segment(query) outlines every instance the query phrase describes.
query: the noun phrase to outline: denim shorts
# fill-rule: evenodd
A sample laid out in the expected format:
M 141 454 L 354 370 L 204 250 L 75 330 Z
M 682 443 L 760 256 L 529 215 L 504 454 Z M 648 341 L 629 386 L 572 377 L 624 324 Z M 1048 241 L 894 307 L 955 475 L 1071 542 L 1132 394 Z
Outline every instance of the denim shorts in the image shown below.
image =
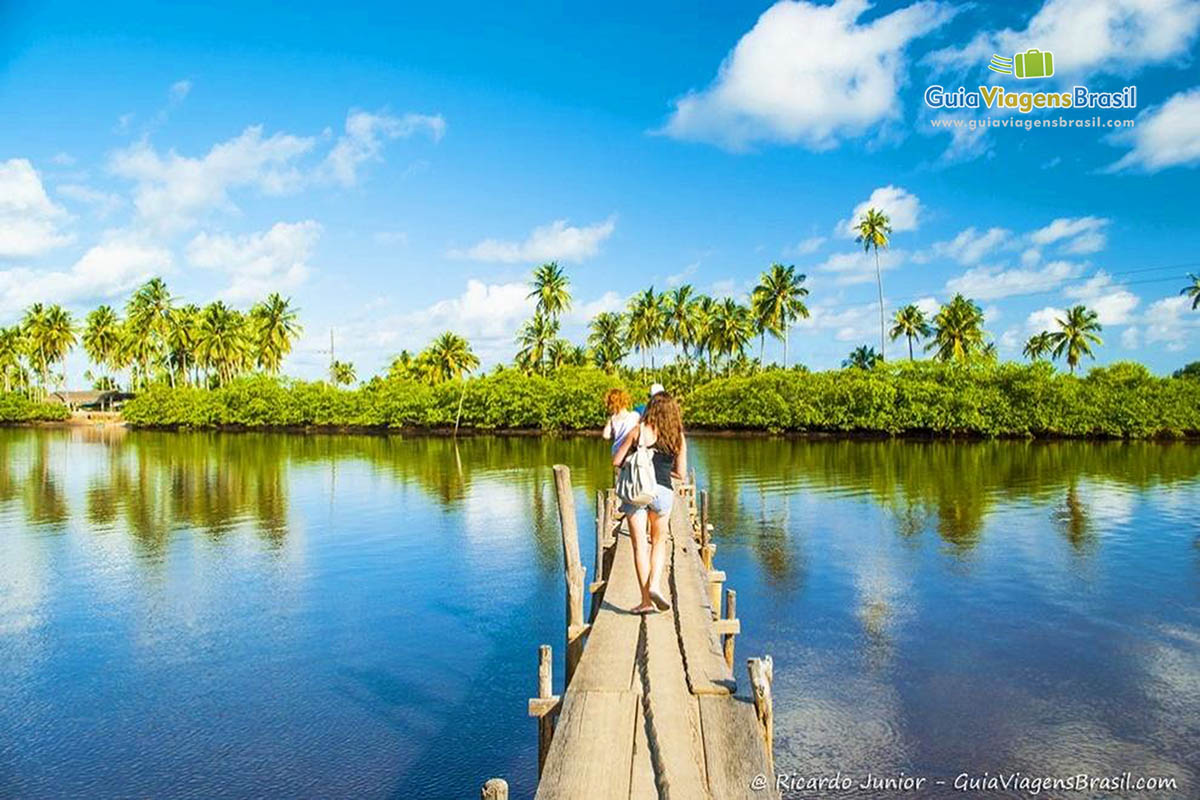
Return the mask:
M 654 499 L 648 504 L 644 506 L 637 506 L 627 502 L 622 503 L 620 510 L 628 516 L 648 509 L 654 512 L 659 516 L 668 516 L 671 511 L 675 494 L 673 489 L 656 483 Z

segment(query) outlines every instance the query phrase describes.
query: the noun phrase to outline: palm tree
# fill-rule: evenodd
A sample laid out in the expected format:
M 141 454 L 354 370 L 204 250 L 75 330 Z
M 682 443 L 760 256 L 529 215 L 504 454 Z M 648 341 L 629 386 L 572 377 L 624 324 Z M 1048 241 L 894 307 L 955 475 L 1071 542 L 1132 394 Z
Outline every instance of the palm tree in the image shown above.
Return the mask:
M 277 293 L 272 293 L 262 302 L 251 308 L 250 317 L 254 339 L 255 359 L 257 365 L 271 375 L 278 374 L 283 359 L 291 350 L 293 343 L 303 330 L 298 322 L 298 311 L 292 307 L 290 298 L 285 299 Z
M 436 382 L 461 378 L 465 374 L 477 369 L 481 361 L 473 352 L 468 341 L 455 333 L 447 331 L 436 338 L 426 351 Z
M 0 328 L 0 374 L 3 380 L 4 392 L 14 391 L 22 382 L 21 377 L 24 370 L 21 360 L 26 351 L 25 339 L 19 327 Z
M 1023 349 L 1023 355 L 1027 357 L 1032 361 L 1039 360 L 1051 351 L 1054 343 L 1052 334 L 1045 330 L 1030 337 L 1027 341 Z
M 927 337 L 932 334 L 932 328 L 927 321 L 925 313 L 914 304 L 909 304 L 897 311 L 893 318 L 894 325 L 890 331 L 890 336 L 893 341 L 903 335 L 907 338 L 910 360 L 914 360 L 913 349 L 913 340 Z
M 1091 348 L 1092 343 L 1098 345 L 1104 343 L 1097 333 L 1103 329 L 1098 320 L 1098 313 L 1081 305 L 1077 305 L 1068 310 L 1066 317 L 1055 319 L 1061 330 L 1051 333 L 1054 344 L 1053 357 L 1057 359 L 1065 353 L 1070 372 L 1073 374 L 1081 356 L 1085 355 L 1094 358 Z
M 121 345 L 122 323 L 111 306 L 101 305 L 88 314 L 82 339 L 84 350 L 91 362 L 100 367 L 116 369 L 117 355 Z
M 716 306 L 714 314 L 708 325 L 708 347 L 711 353 L 729 358 L 744 356 L 745 349 L 754 336 L 754 324 L 750 309 L 727 297 Z
M 527 297 L 537 301 L 536 312 L 552 320 L 557 320 L 561 313 L 571 307 L 571 299 L 569 291 L 569 280 L 556 262 L 547 262 L 534 269 L 533 278 L 530 284 L 532 290 Z
M 696 355 L 698 359 L 707 351 L 710 367 L 712 360 L 712 351 L 709 347 L 712 321 L 716 314 L 717 302 L 711 297 L 707 295 L 701 295 L 693 304 L 692 313 L 696 330 L 694 346 Z
M 187 304 L 180 307 L 170 309 L 168 313 L 169 327 L 166 340 L 167 350 L 167 363 L 172 373 L 182 376 L 184 384 L 198 382 L 198 378 L 189 375 L 197 371 L 198 365 L 196 352 L 201 310 L 195 304 Z
M 46 310 L 42 303 L 34 303 L 25 311 L 20 325 L 21 335 L 26 348 L 32 370 L 38 377 L 40 386 L 44 389 L 46 371 L 46 359 L 42 347 L 40 335 L 43 330 Z
M 656 295 L 652 286 L 644 291 L 634 296 L 629 303 L 627 338 L 629 344 L 641 353 L 643 373 L 645 369 L 646 352 L 656 346 L 661 339 L 664 326 L 664 310 L 663 295 Z M 653 368 L 653 353 L 651 353 L 651 367 Z
M 624 335 L 624 316 L 615 312 L 602 312 L 593 317 L 589 326 L 591 331 L 588 337 L 588 343 L 591 347 L 596 365 L 607 372 L 613 372 L 628 353 Z
M 31 357 L 34 361 L 34 368 L 38 375 L 41 391 L 45 393 L 50 367 L 64 359 L 77 340 L 71 313 L 58 305 L 46 307 L 39 303 L 32 306 L 27 310 L 22 324 L 23 334 L 26 340 Z
M 934 338 L 924 349 L 936 349 L 935 358 L 944 361 L 965 361 L 973 355 L 977 355 L 984 342 L 983 313 L 978 305 L 960 294 L 956 294 L 949 303 L 943 305 L 933 319 L 934 331 Z
M 885 358 L 885 329 L 881 273 L 879 261 L 879 247 L 887 248 L 889 244 L 889 236 L 892 231 L 889 217 L 881 211 L 870 208 L 858 222 L 855 227 L 858 232 L 855 240 L 864 246 L 864 252 L 869 251 L 874 247 L 879 302 L 881 346 L 880 351 L 880 359 Z
M 762 358 L 762 347 L 765 342 L 765 332 L 770 332 L 784 342 L 784 368 L 788 361 L 789 333 L 791 324 L 800 318 L 809 318 L 809 312 L 802 299 L 810 293 L 804 285 L 807 275 L 798 273 L 793 265 L 784 266 L 774 262 L 761 276 L 759 284 L 754 288 L 751 297 L 752 308 L 756 322 L 760 328 L 760 362 Z
M 547 349 L 551 341 L 557 337 L 559 325 L 557 320 L 538 312 L 531 319 L 525 323 L 518 335 L 518 343 L 522 346 L 517 355 L 517 361 L 525 370 L 545 373 L 544 363 Z
M 163 279 L 156 277 L 143 284 L 130 299 L 126 307 L 127 335 L 139 340 L 131 343 L 131 349 L 137 352 L 142 382 L 149 382 L 150 370 L 152 364 L 157 368 L 162 366 L 166 360 L 167 338 L 170 327 L 170 313 L 172 298 Z M 174 384 L 174 375 L 170 374 L 170 381 Z
M 390 361 L 387 378 L 395 380 L 406 379 L 415 377 L 415 372 L 416 360 L 410 351 L 404 349 Z
M 569 341 L 560 337 L 550 341 L 546 349 L 546 364 L 553 372 L 567 365 L 570 361 L 573 355 L 573 347 Z
M 696 340 L 696 325 L 695 302 L 692 285 L 684 284 L 662 295 L 663 313 L 663 330 L 666 340 L 675 345 L 682 348 L 685 360 L 689 358 L 689 349 Z
M 356 373 L 354 365 L 350 362 L 339 361 L 335 360 L 330 365 L 330 378 L 332 383 L 337 386 L 350 385 L 356 381 Z
M 239 373 L 248 368 L 251 360 L 251 346 L 244 315 L 228 307 L 221 301 L 216 301 L 205 308 L 201 314 L 197 330 L 197 363 L 207 371 L 215 371 L 218 385 L 226 385 Z
M 874 368 L 883 360 L 881 355 L 876 352 L 874 348 L 863 345 L 852 351 L 842 363 L 842 368 L 854 368 L 864 370 L 869 370 Z
M 1200 275 L 1188 273 L 1191 283 L 1180 291 L 1180 295 L 1185 295 L 1191 298 L 1192 302 L 1191 306 L 1192 310 L 1196 310 L 1200 305 Z

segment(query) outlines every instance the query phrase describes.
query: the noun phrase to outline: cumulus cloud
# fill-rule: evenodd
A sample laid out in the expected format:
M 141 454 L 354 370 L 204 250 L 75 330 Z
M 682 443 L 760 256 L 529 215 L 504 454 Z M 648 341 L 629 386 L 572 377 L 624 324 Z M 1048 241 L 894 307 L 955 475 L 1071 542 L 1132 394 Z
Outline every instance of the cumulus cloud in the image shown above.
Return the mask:
M 169 271 L 172 264 L 171 252 L 160 246 L 125 232 L 112 233 L 102 242 L 92 247 L 69 269 L 48 271 L 23 268 L 0 271 L 0 312 L 14 312 L 36 302 L 50 300 L 63 304 L 83 303 L 112 298 L 126 293 L 149 278 Z
M 1184 349 L 1192 335 L 1200 326 L 1200 316 L 1190 310 L 1191 299 L 1185 296 L 1173 296 L 1156 301 L 1149 306 L 1144 317 L 1144 338 L 1147 343 L 1163 343 L 1168 351 L 1179 351 Z
M 552 261 L 580 262 L 597 255 L 601 244 L 615 231 L 615 216 L 611 216 L 605 220 L 588 226 L 577 227 L 569 225 L 567 220 L 560 219 L 536 228 L 522 242 L 487 238 L 464 250 L 453 249 L 447 254 L 451 257 L 490 262 L 517 263 Z
M 785 253 L 789 255 L 807 255 L 816 252 L 826 241 L 826 237 L 820 236 L 814 236 L 805 239 L 789 247 L 785 248 Z
M 265 194 L 278 195 L 299 189 L 304 179 L 294 162 L 313 148 L 314 139 L 280 133 L 264 136 L 262 126 L 251 126 L 238 136 L 214 146 L 206 155 L 196 158 L 183 156 L 171 150 L 162 155 L 144 140 L 115 153 L 110 160 L 110 170 L 118 176 L 134 181 L 133 199 L 139 218 L 154 228 L 165 231 L 175 231 L 188 227 L 213 208 L 234 208 L 228 193 L 235 188 L 252 187 Z
M 308 262 L 321 232 L 321 226 L 313 220 L 295 223 L 277 223 L 266 231 L 237 236 L 200 233 L 187 246 L 187 257 L 192 266 L 226 272 L 230 279 L 230 286 L 221 294 L 232 301 L 256 301 L 271 292 L 292 289 L 304 282 L 310 272 Z
M 816 271 L 830 273 L 836 276 L 836 283 L 843 285 L 866 283 L 874 280 L 876 266 L 875 253 L 857 250 L 849 252 L 834 253 L 816 267 Z M 897 250 L 879 250 L 879 271 L 884 272 L 896 268 L 905 261 L 905 252 Z
M 948 293 L 960 293 L 978 300 L 988 300 L 1049 290 L 1057 287 L 1067 280 L 1077 277 L 1084 270 L 1081 264 L 1058 260 L 1048 263 L 1039 269 L 1005 269 L 989 266 L 975 267 L 948 281 L 945 288 Z
M 906 49 L 911 42 L 946 23 L 955 13 L 947 4 L 922 1 L 860 24 L 859 19 L 872 5 L 866 0 L 838 0 L 831 5 L 782 0 L 765 11 L 724 60 L 709 87 L 682 96 L 661 132 L 676 138 L 708 142 L 737 151 L 757 142 L 776 142 L 802 145 L 819 151 L 833 148 L 843 139 L 865 135 L 884 123 L 902 117 L 898 93 L 906 80 Z
M 1152 173 L 1173 166 L 1194 166 L 1200 162 L 1200 86 L 1174 95 L 1160 106 L 1149 109 L 1138 116 L 1135 128 L 1120 131 L 1108 139 L 1112 143 L 1130 146 L 1130 150 L 1121 158 L 1106 168 L 1106 172 L 1137 171 Z
M 59 230 L 59 225 L 67 216 L 65 210 L 51 201 L 45 190 L 38 173 L 27 159 L 15 158 L 0 163 L 0 258 L 16 258 L 37 256 L 70 242 L 72 238 Z
M 100 218 L 107 218 L 124 204 L 123 198 L 118 194 L 99 190 L 83 184 L 68 183 L 57 185 L 56 192 L 63 197 L 91 207 Z
M 1071 254 L 1088 254 L 1102 251 L 1107 243 L 1105 228 L 1111 223 L 1109 219 L 1091 216 L 1076 218 L 1057 218 L 1048 225 L 1033 232 L 1029 235 L 1030 242 L 1037 247 L 1044 247 L 1055 243 L 1061 252 Z
M 883 211 L 889 218 L 893 233 L 911 231 L 918 229 L 922 207 L 918 197 L 901 187 L 888 185 L 875 189 L 868 198 L 857 205 L 848 219 L 838 224 L 838 231 L 843 237 L 853 238 L 858 234 L 854 226 L 869 208 L 874 208 Z
M 919 261 L 927 261 L 931 257 L 948 258 L 965 265 L 977 264 L 986 256 L 1010 242 L 1011 238 L 1011 231 L 996 226 L 981 232 L 972 226 L 960 232 L 954 239 L 935 243 L 928 253 L 922 254 Z
M 1140 297 L 1114 283 L 1110 275 L 1102 270 L 1082 284 L 1066 287 L 1063 291 L 1063 295 L 1086 305 L 1097 313 L 1099 322 L 1104 325 L 1121 325 L 1131 321 L 1133 312 L 1140 303 Z
M 1034 47 L 1054 52 L 1056 74 L 1076 78 L 1099 74 L 1130 75 L 1144 66 L 1186 60 L 1200 24 L 1200 4 L 1190 0 L 1046 0 L 1022 30 L 1006 29 L 980 32 L 965 46 L 940 50 L 926 57 L 929 62 L 941 67 L 957 67 L 983 70 L 993 52 L 1007 56 Z
M 320 176 L 345 186 L 355 185 L 359 179 L 358 168 L 366 162 L 380 160 L 385 141 L 412 136 L 419 132 L 426 132 L 436 143 L 445 134 L 446 124 L 443 116 L 411 113 L 398 117 L 383 112 L 373 113 L 362 111 L 353 111 L 348 114 L 345 124 L 345 130 L 325 159 L 320 170 Z

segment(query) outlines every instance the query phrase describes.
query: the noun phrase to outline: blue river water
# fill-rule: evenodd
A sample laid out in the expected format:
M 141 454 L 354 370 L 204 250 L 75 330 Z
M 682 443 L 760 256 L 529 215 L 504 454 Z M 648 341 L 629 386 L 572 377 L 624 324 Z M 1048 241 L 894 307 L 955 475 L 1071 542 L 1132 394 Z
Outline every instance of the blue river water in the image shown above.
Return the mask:
M 589 531 L 593 497 L 610 477 L 605 443 L 588 438 L 427 438 L 0 429 L 0 798 L 249 797 L 468 798 L 491 776 L 506 777 L 515 798 L 530 797 L 536 784 L 536 729 L 524 706 L 536 689 L 537 644 L 553 644 L 560 686 L 563 612 L 562 562 L 550 464 L 572 465 L 581 530 Z M 815 441 L 694 437 L 692 452 L 701 483 L 711 491 L 718 564 L 739 596 L 738 658 L 769 653 L 775 658 L 776 767 L 793 778 L 918 775 L 948 783 L 911 796 L 1030 796 L 1014 791 L 971 794 L 951 790 L 958 776 L 1169 775 L 1178 789 L 1150 796 L 1200 798 L 1200 446 L 1177 443 Z

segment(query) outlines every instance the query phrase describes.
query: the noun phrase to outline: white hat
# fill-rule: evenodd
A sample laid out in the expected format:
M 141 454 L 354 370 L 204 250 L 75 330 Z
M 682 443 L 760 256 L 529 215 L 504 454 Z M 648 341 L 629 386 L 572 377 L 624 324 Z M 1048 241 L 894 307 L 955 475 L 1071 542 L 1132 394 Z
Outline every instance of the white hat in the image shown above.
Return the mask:
M 652 384 L 649 390 L 649 396 L 653 397 L 656 395 L 665 391 L 665 387 L 660 383 L 656 383 L 658 382 Z

